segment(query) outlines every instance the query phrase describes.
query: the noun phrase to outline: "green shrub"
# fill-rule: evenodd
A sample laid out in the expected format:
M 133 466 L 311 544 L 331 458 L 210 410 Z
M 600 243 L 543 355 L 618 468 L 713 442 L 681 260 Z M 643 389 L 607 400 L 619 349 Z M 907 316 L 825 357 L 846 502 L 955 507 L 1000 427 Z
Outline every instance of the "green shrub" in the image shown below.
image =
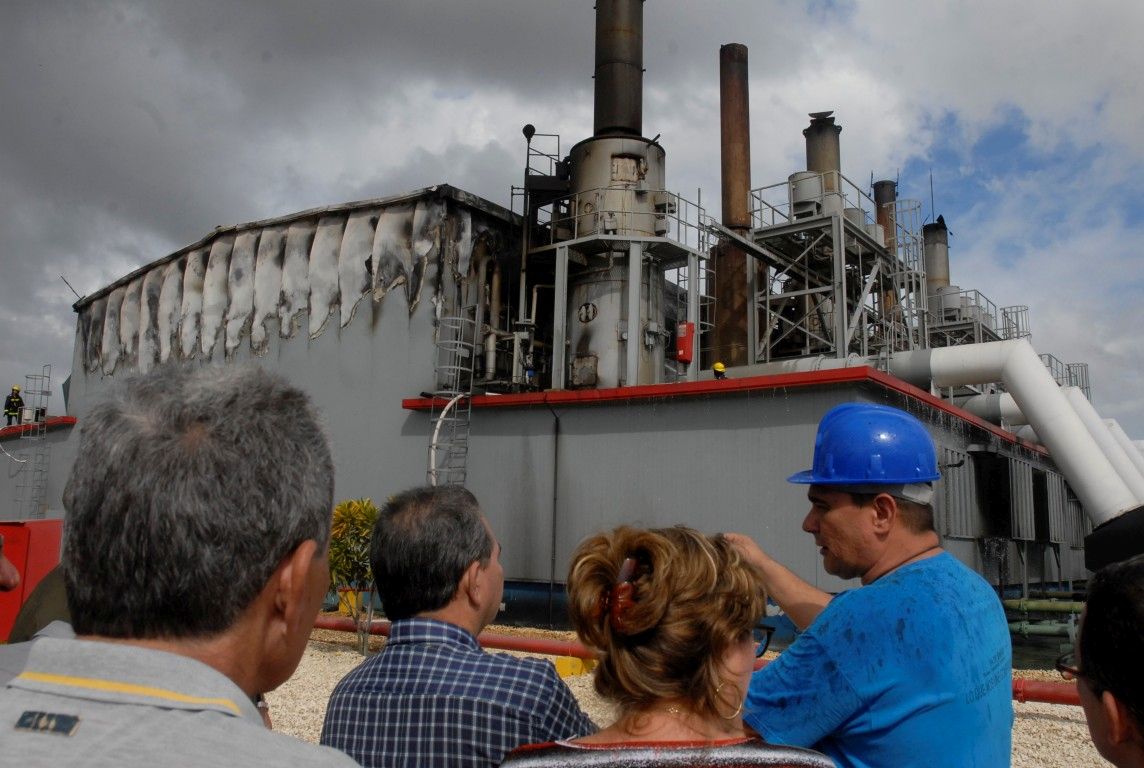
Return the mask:
M 364 655 L 368 649 L 369 628 L 372 620 L 373 595 L 373 584 L 370 563 L 370 542 L 374 525 L 378 514 L 378 509 L 369 498 L 344 500 L 334 508 L 329 547 L 329 560 L 331 584 L 337 591 L 340 606 L 354 621 L 358 631 L 359 649 Z

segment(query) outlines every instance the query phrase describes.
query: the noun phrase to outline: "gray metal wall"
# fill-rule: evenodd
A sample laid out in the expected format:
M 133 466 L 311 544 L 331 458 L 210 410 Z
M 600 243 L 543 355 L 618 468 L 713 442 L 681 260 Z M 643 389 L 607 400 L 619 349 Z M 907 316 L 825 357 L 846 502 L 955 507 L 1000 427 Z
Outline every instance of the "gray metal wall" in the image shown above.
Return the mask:
M 653 526 L 687 523 L 706 531 L 740 530 L 752 536 L 803 577 L 829 591 L 845 586 L 824 573 L 812 540 L 800 527 L 807 508 L 805 488 L 784 482 L 787 476 L 810 465 L 815 427 L 823 412 L 841 401 L 866 400 L 908 408 L 926 422 L 947 466 L 966 458 L 939 486 L 938 523 L 950 552 L 988 575 L 1004 561 L 1007 578 L 1079 578 L 1085 575 L 1077 533 L 1083 529 L 1079 506 L 1055 489 L 1050 540 L 1060 540 L 1060 563 L 1047 541 L 1001 542 L 991 556 L 981 541 L 985 515 L 969 448 L 988 444 L 1039 471 L 1055 472 L 1042 455 L 1006 444 L 990 432 L 935 407 L 870 382 L 594 404 L 474 408 L 467 485 L 477 494 L 503 544 L 506 574 L 511 579 L 563 581 L 570 553 L 586 534 L 622 523 Z M 428 413 L 404 410 L 400 401 L 432 387 L 435 314 L 441 303 L 428 293 L 437 285 L 441 263 L 430 261 L 423 279 L 427 294 L 413 308 L 396 293 L 382 302 L 363 301 L 345 326 L 333 322 L 315 339 L 303 333 L 281 339 L 275 318 L 269 321 L 268 345 L 261 357 L 242 344 L 228 360 L 220 343 L 208 359 L 192 358 L 190 365 L 256 364 L 279 372 L 311 394 L 329 429 L 337 467 L 336 498 L 368 496 L 380 503 L 393 492 L 424 483 L 430 422 Z M 68 411 L 80 419 L 126 370 L 108 376 L 84 366 L 84 345 L 76 343 Z M 80 430 L 56 445 L 49 488 L 53 514 L 62 515 L 59 500 Z M 1017 516 L 1024 526 L 1025 498 L 1018 492 Z

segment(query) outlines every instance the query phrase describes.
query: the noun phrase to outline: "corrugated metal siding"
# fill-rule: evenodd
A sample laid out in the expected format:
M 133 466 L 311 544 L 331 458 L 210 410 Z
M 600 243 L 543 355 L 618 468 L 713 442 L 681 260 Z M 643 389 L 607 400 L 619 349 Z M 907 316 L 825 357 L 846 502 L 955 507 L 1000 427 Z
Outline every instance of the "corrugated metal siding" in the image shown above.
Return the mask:
M 942 477 L 938 484 L 938 491 L 935 495 L 935 523 L 938 530 L 943 536 L 958 538 L 975 538 L 980 535 L 981 513 L 976 492 L 973 463 L 966 451 L 942 446 L 940 453 Z
M 1054 472 L 1047 472 L 1046 477 L 1049 529 L 1049 541 L 1058 544 L 1070 542 L 1072 537 L 1069 522 L 1069 511 L 1067 501 L 1068 494 L 1064 477 Z
M 1032 464 L 1017 458 L 1009 458 L 1010 492 L 1010 513 L 1012 536 L 1013 540 L 1035 540 L 1034 496 L 1033 489 Z
M 1092 532 L 1091 522 L 1085 513 L 1079 500 L 1070 493 L 1066 500 L 1066 516 L 1069 534 L 1068 543 L 1072 546 L 1083 549 L 1085 536 Z

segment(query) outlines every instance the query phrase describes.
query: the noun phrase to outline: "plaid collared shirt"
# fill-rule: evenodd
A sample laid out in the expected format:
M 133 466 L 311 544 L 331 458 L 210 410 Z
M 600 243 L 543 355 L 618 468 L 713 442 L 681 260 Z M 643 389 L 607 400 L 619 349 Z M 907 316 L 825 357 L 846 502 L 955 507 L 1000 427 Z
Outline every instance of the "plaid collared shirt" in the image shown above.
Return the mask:
M 320 743 L 340 749 L 367 768 L 403 768 L 407 766 L 480 767 L 498 766 L 505 754 L 520 745 L 577 737 L 597 730 L 548 660 L 484 653 L 471 633 L 452 624 L 424 619 L 394 621 L 386 647 L 343 678 L 330 697 Z

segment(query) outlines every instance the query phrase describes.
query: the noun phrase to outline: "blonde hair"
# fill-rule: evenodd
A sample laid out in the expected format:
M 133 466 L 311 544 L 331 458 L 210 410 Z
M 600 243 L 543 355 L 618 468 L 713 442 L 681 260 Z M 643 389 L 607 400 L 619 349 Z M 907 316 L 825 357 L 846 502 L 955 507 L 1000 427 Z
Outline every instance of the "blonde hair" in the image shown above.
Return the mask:
M 570 620 L 581 641 L 601 653 L 594 684 L 599 694 L 626 709 L 644 710 L 660 699 L 682 698 L 701 716 L 718 716 L 727 704 L 720 705 L 718 694 L 722 681 L 720 662 L 726 650 L 749 632 L 765 610 L 766 598 L 760 575 L 721 534 L 708 536 L 685 526 L 646 530 L 623 526 L 585 539 L 573 554 L 568 580 Z

